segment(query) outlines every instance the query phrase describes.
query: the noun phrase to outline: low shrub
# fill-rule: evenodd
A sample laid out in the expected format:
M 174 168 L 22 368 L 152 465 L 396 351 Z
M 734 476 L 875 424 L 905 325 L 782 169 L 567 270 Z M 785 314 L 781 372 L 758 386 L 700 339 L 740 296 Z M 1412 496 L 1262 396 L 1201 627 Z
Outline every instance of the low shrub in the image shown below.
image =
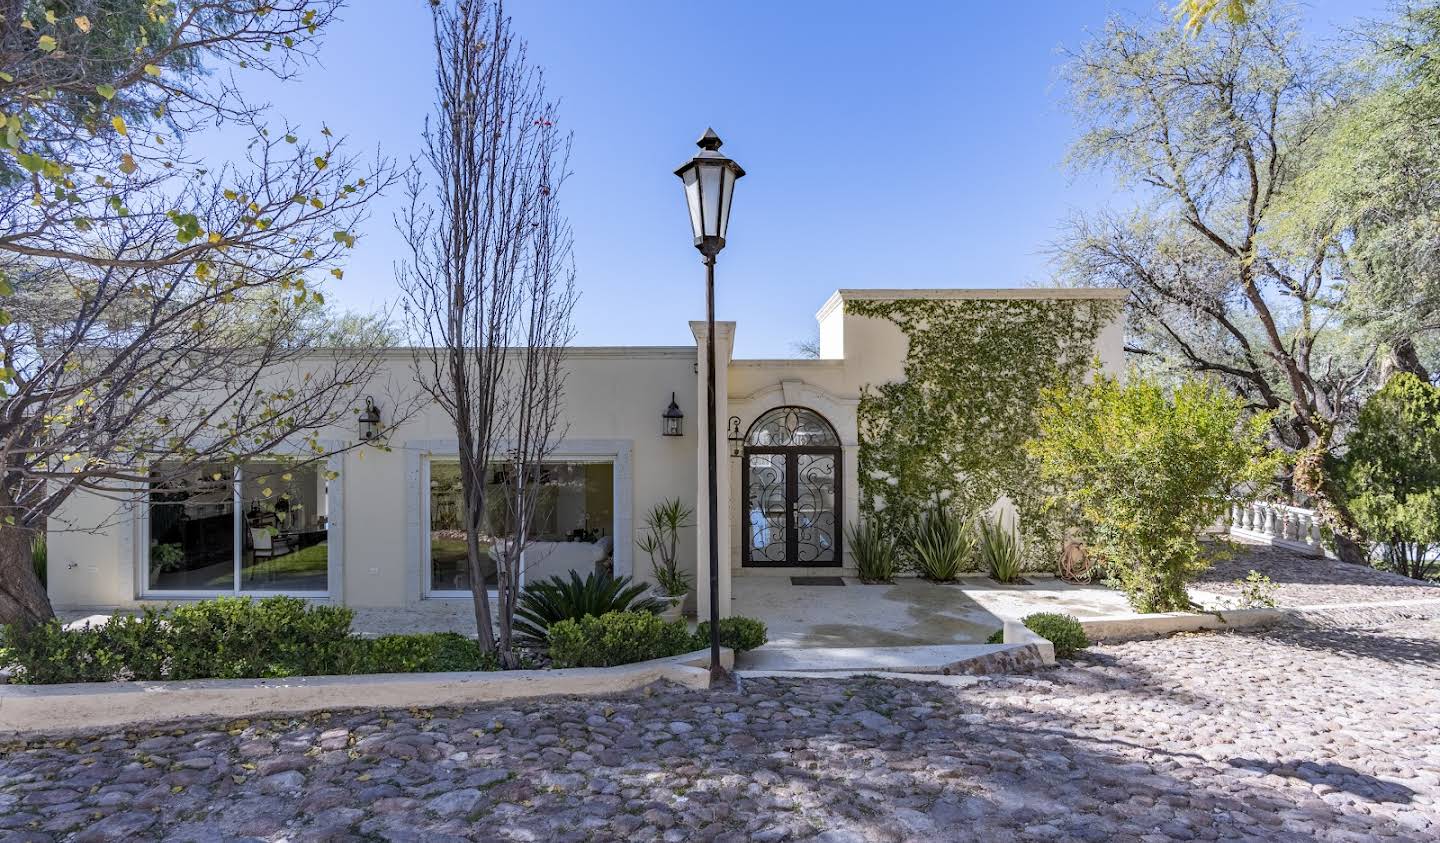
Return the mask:
M 989 576 L 1002 583 L 1014 583 L 1021 579 L 1023 559 L 1019 536 L 1013 527 L 1005 525 L 1000 517 L 992 519 L 982 518 L 978 519 L 977 529 L 980 559 Z
M 858 577 L 865 583 L 887 583 L 893 581 L 897 567 L 897 549 L 894 542 L 871 520 L 860 522 L 853 522 L 847 527 L 846 538 L 856 562 Z
M 959 574 L 972 560 L 976 547 L 975 533 L 968 522 L 943 505 L 937 503 L 936 507 L 915 519 L 910 533 L 911 551 L 917 571 L 924 578 L 939 582 L 950 582 L 956 580 Z
M 765 644 L 768 639 L 768 632 L 764 622 L 751 618 L 735 616 L 721 619 L 719 623 L 720 639 L 721 645 L 739 652 L 755 649 Z M 696 650 L 708 648 L 710 644 L 710 628 L 708 622 L 702 622 L 697 627 L 692 648 Z
M 667 623 L 649 611 L 627 611 L 585 616 L 577 620 L 568 618 L 552 624 L 549 629 L 549 652 L 554 667 L 608 667 L 676 655 L 691 651 L 695 641 L 684 620 Z
M 1035 613 L 1022 619 L 1024 626 L 1052 643 L 1057 658 L 1068 658 L 1088 646 L 1089 642 L 1084 630 L 1078 619 L 1068 614 L 1054 613 Z M 1003 628 L 995 631 L 987 640 L 988 644 L 1003 644 Z
M 572 570 L 568 580 L 558 575 L 526 585 L 520 596 L 515 612 L 514 631 L 520 642 L 536 645 L 545 645 L 552 625 L 563 620 L 580 620 L 587 616 L 597 617 L 614 612 L 645 612 L 656 614 L 664 608 L 661 602 L 647 595 L 648 585 L 633 583 L 629 577 L 591 573 L 583 580 Z
M 66 631 L 57 620 L 25 629 L 5 628 L 0 664 L 13 668 L 15 683 L 42 684 L 128 680 L 163 680 L 217 678 L 257 678 L 313 675 L 498 669 L 492 658 L 481 654 L 478 642 L 455 633 L 394 635 L 366 641 L 350 634 L 351 611 L 342 607 L 311 605 L 295 597 L 271 597 L 257 601 L 232 596 L 163 609 L 149 607 L 136 616 L 115 615 L 102 624 Z
M 1274 608 L 1278 605 L 1275 596 L 1278 586 L 1266 575 L 1252 568 L 1244 579 L 1235 579 L 1234 584 L 1241 589 L 1240 602 L 1242 608 Z
M 387 673 L 477 671 L 491 671 L 500 668 L 495 655 L 482 652 L 478 641 L 453 632 L 389 635 L 370 640 L 355 639 L 357 659 L 352 669 L 344 672 Z
M 112 617 L 107 623 L 66 632 L 58 619 L 24 629 L 6 627 L 4 635 L 4 648 L 0 660 L 13 671 L 11 681 L 18 684 L 44 684 L 161 678 L 169 650 L 169 640 L 154 611 L 147 611 L 142 617 Z
M 1056 658 L 1067 658 L 1088 646 L 1089 642 L 1083 627 L 1077 618 L 1067 614 L 1042 612 L 1032 614 L 1022 619 L 1022 623 L 1033 632 L 1054 644 Z
M 339 672 L 336 663 L 349 636 L 353 612 L 346 607 L 313 605 L 299 598 L 278 596 L 255 601 L 241 597 L 227 597 L 174 606 L 165 616 L 171 642 L 169 679 L 276 677 Z

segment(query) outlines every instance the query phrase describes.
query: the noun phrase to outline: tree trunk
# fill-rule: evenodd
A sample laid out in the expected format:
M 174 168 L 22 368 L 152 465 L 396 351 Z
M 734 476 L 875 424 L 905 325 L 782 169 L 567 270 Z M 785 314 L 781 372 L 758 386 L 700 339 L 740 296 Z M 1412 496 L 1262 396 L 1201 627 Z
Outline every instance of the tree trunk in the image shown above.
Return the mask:
M 496 649 L 488 592 L 481 562 L 480 538 L 484 524 L 484 473 L 477 476 L 469 459 L 461 459 L 462 498 L 464 509 L 468 567 L 474 614 L 477 628 L 477 636 L 482 652 L 494 653 Z
M 1426 383 L 1430 383 L 1430 373 L 1421 361 L 1417 350 L 1410 337 L 1401 337 L 1391 343 L 1387 357 L 1382 366 L 1381 377 L 1381 383 L 1388 381 L 1389 377 L 1396 372 L 1408 372 L 1414 374 Z
M 1370 561 L 1363 545 L 1340 532 L 1336 531 L 1334 535 L 1336 554 L 1341 561 L 1354 564 L 1369 565 Z
M 53 619 L 54 613 L 46 592 L 33 568 L 32 555 L 33 531 L 0 524 L 0 624 L 9 624 L 26 627 Z
M 1298 453 L 1292 476 L 1296 487 L 1311 499 L 1321 525 L 1330 528 L 1333 538 L 1337 557 L 1342 561 L 1355 564 L 1370 565 L 1370 560 L 1362 543 L 1364 536 L 1344 502 L 1343 496 L 1337 488 L 1330 473 L 1329 436 L 1324 434 L 1315 445 Z

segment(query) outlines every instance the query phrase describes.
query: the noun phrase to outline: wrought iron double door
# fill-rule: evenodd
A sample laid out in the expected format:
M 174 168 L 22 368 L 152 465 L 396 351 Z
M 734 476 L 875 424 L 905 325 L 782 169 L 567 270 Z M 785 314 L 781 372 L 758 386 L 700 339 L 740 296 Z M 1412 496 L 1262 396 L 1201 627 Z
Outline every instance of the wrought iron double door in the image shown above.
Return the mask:
M 837 448 L 783 447 L 746 447 L 742 462 L 742 485 L 745 491 L 743 518 L 742 564 L 749 566 L 839 566 L 841 562 L 841 450 Z

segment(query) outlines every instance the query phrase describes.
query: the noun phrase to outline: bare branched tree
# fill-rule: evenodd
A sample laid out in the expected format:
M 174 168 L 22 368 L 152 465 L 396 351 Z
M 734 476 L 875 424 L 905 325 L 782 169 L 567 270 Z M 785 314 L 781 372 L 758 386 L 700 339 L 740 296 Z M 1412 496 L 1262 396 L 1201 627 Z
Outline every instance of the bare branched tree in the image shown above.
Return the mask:
M 76 0 L 62 14 L 11 0 L 0 7 L 0 114 L 0 293 L 6 296 L 0 334 L 0 622 L 30 625 L 54 614 L 29 559 L 33 532 L 55 524 L 59 507 L 78 490 L 127 500 L 147 487 L 307 441 L 315 458 L 324 453 L 314 432 L 351 415 L 357 391 L 378 366 L 372 347 L 354 347 L 316 358 L 316 344 L 336 337 L 323 318 L 324 299 L 315 276 L 343 276 L 340 262 L 370 199 L 394 179 L 386 161 L 358 161 L 326 129 L 317 143 L 306 142 L 296 126 L 267 126 L 264 109 L 245 102 L 229 73 L 238 65 L 286 78 L 309 57 L 337 2 L 197 2 L 176 5 L 145 0 Z M 244 158 L 217 167 L 187 156 L 186 138 L 201 123 L 253 137 Z
M 569 139 L 555 128 L 555 106 L 547 97 L 542 73 L 529 63 L 524 42 L 515 36 L 500 4 L 481 0 L 452 0 L 432 5 L 436 69 L 436 115 L 425 131 L 424 173 L 413 171 L 408 180 L 409 204 L 399 221 L 411 254 L 396 270 L 411 333 L 417 344 L 414 361 L 418 383 L 448 415 L 456 428 L 469 577 L 481 647 L 513 664 L 510 634 L 525 550 L 539 498 L 543 462 L 562 438 L 563 355 L 572 335 L 570 316 L 575 297 L 568 225 L 557 208 L 559 189 L 565 178 Z M 509 510 L 512 535 L 490 536 L 499 526 L 487 523 L 486 511 Z M 504 507 L 487 502 L 487 481 L 496 472 L 503 478 Z M 499 613 L 491 617 L 485 563 L 494 562 Z

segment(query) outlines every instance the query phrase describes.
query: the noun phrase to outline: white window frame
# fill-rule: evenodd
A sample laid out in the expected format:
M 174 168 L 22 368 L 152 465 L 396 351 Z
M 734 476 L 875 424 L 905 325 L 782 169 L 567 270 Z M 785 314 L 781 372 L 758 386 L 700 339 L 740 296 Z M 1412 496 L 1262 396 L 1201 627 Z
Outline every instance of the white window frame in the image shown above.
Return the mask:
M 427 599 L 473 599 L 471 590 L 437 589 L 433 587 L 433 564 L 431 554 L 431 497 L 430 493 L 431 467 L 434 462 L 458 462 L 458 454 L 437 454 L 427 454 L 421 461 L 420 474 L 420 558 L 422 570 L 422 598 Z M 618 526 L 619 520 L 618 503 L 620 495 L 619 455 L 576 454 L 556 453 L 545 460 L 544 464 L 597 464 L 610 465 L 612 469 L 611 508 L 612 515 L 609 535 L 612 539 L 612 561 L 619 547 Z M 522 551 L 520 579 L 520 587 L 525 586 L 527 565 Z M 488 597 L 498 600 L 498 589 L 487 588 Z
M 150 538 L 151 534 L 150 485 L 145 485 L 139 501 L 137 564 L 137 594 L 140 599 L 163 600 L 205 599 L 226 596 L 247 596 L 261 598 L 273 596 L 292 596 L 310 599 L 337 598 L 342 583 L 341 562 L 343 551 L 343 476 L 341 472 L 343 456 L 337 453 L 315 464 L 318 471 L 335 473 L 334 479 L 323 478 L 326 484 L 327 582 L 325 589 L 242 589 L 243 543 L 243 465 L 236 468 L 232 475 L 232 517 L 234 521 L 232 560 L 234 570 L 232 587 L 228 589 L 196 589 L 174 590 L 151 588 L 150 583 Z M 280 453 L 255 456 L 250 462 L 285 459 L 296 455 Z
M 406 475 L 409 485 L 410 517 L 409 602 L 425 599 L 475 599 L 469 590 L 431 588 L 431 462 L 459 460 L 459 448 L 454 440 L 407 441 L 401 446 L 406 453 Z M 565 440 L 545 463 L 611 463 L 611 512 L 612 560 L 616 576 L 631 576 L 635 500 L 634 479 L 631 466 L 632 440 Z M 491 599 L 499 598 L 496 590 L 491 588 L 486 590 Z M 497 450 L 504 451 L 504 442 L 499 442 Z

